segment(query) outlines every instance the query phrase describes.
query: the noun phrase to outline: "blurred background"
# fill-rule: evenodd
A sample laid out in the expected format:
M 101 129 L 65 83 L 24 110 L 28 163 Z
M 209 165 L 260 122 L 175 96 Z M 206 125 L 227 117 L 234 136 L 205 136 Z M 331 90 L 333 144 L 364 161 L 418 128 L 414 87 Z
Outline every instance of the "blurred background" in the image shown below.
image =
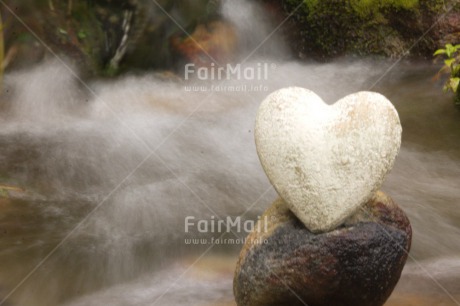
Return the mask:
M 0 43 L 3 76 L 0 100 L 0 305 L 11 305 L 233 305 L 232 279 L 241 244 L 211 243 L 211 238 L 244 238 L 247 233 L 203 233 L 184 230 L 184 219 L 189 216 L 208 221 L 242 216 L 243 220 L 256 220 L 277 197 L 258 161 L 253 138 L 254 121 L 259 103 L 271 92 L 289 85 L 310 88 L 330 104 L 348 94 L 363 90 L 379 91 L 393 102 L 399 113 L 403 129 L 403 144 L 395 165 L 382 188 L 408 214 L 414 230 L 411 254 L 399 283 L 386 305 L 460 305 L 460 114 L 456 105 L 459 67 L 460 7 L 457 1 L 441 0 L 332 1 L 194 0 L 175 1 L 161 0 L 30 0 L 0 1 L 2 32 Z M 187 63 L 207 71 L 229 64 L 251 69 L 264 66 L 264 78 L 200 78 L 195 74 L 186 79 L 184 74 Z M 205 239 L 195 243 L 186 243 L 192 238 Z

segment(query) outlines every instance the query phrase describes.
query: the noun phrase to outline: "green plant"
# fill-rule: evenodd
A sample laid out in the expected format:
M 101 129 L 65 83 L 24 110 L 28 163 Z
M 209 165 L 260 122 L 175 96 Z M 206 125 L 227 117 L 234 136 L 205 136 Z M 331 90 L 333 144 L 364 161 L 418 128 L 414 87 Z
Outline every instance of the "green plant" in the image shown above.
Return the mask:
M 441 55 L 447 57 L 444 61 L 444 65 L 439 71 L 436 76 L 437 79 L 443 74 L 450 74 L 443 88 L 444 91 L 447 92 L 451 91 L 456 94 L 455 103 L 460 106 L 460 93 L 459 89 L 460 79 L 460 44 L 454 45 L 450 44 L 446 44 L 444 48 L 439 49 L 432 55 L 437 56 Z

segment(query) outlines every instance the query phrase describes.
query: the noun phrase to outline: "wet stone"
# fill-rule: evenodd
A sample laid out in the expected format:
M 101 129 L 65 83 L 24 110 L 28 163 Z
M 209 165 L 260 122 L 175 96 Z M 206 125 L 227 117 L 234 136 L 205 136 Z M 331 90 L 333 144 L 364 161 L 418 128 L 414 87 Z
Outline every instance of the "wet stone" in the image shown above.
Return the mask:
M 401 209 L 388 196 L 378 191 L 366 205 L 337 229 L 326 233 L 315 234 L 309 231 L 303 224 L 288 208 L 285 202 L 281 199 L 276 200 L 264 214 L 256 227 L 263 230 L 250 233 L 240 255 L 234 277 L 234 294 L 238 306 L 304 305 L 315 306 L 376 306 L 383 305 L 390 295 L 399 279 L 410 249 L 412 232 L 409 220 Z

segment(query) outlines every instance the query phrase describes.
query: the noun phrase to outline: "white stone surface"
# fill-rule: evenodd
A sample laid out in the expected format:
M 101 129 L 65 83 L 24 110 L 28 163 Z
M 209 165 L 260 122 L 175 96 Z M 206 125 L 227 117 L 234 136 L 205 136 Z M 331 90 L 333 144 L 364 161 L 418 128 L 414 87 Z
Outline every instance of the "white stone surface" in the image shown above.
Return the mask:
M 313 232 L 322 232 L 334 229 L 372 197 L 373 193 L 380 188 L 386 175 L 391 169 L 400 147 L 402 130 L 398 114 L 391 102 L 380 94 L 372 92 L 360 92 L 346 96 L 330 106 L 326 104 L 313 92 L 302 88 L 292 87 L 279 90 L 269 95 L 261 104 L 256 119 L 255 137 L 258 154 L 263 167 L 269 179 L 279 194 L 286 202 L 294 214 Z

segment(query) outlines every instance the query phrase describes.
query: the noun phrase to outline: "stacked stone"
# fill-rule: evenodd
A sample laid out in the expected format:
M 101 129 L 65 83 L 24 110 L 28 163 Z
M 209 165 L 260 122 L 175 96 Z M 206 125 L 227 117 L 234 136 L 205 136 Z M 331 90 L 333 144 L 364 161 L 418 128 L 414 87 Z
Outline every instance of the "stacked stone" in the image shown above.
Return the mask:
M 399 151 L 402 131 L 398 115 L 391 102 L 380 94 L 369 92 L 361 92 L 347 96 L 331 106 L 327 105 L 313 92 L 299 88 L 286 88 L 278 91 L 267 97 L 260 107 L 257 118 L 255 135 L 258 154 L 265 172 L 280 196 L 264 214 L 255 229 L 267 229 L 250 233 L 239 258 L 234 279 L 234 293 L 238 306 L 300 305 L 317 306 L 383 306 L 399 279 L 410 249 L 412 232 L 408 218 L 392 199 L 379 190 Z

